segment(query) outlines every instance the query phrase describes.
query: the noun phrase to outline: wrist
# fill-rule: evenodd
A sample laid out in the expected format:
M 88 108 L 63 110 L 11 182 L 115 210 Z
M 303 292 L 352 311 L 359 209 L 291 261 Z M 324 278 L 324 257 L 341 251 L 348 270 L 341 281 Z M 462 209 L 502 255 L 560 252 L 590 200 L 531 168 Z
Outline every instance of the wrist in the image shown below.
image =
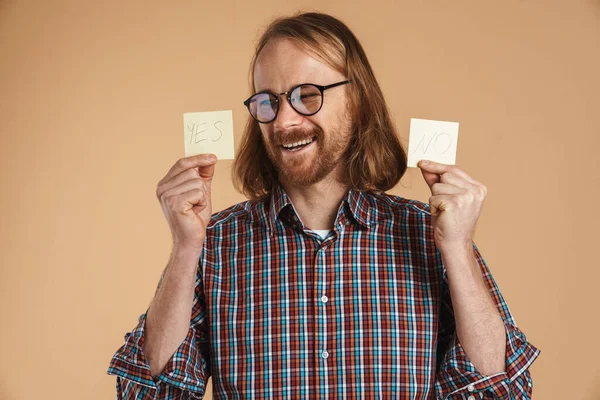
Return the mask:
M 196 264 L 201 255 L 202 251 L 201 247 L 185 245 L 178 243 L 174 243 L 171 254 L 171 259 L 179 264 L 188 264 L 192 262 Z
M 471 240 L 467 241 L 445 242 L 436 245 L 441 253 L 444 255 L 460 255 L 471 254 L 473 250 L 473 245 Z
M 173 238 L 172 247 L 173 252 L 183 253 L 187 254 L 188 253 L 201 253 L 206 237 L 206 233 L 199 235 L 192 240 L 188 240 L 184 241 Z

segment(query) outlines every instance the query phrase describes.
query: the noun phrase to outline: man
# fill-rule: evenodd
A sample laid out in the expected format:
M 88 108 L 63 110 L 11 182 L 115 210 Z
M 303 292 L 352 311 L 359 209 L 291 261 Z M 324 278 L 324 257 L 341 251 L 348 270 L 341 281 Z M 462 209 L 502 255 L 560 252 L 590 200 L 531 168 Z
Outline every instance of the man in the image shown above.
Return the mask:
M 203 398 L 208 378 L 212 375 L 214 399 L 253 398 L 325 399 L 344 398 L 387 399 L 522 399 L 531 397 L 532 382 L 528 368 L 540 353 L 518 328 L 472 238 L 487 188 L 456 166 L 421 162 L 419 166 L 432 193 L 429 204 L 385 194 L 406 172 L 406 155 L 399 142 L 380 89 L 360 43 L 343 23 L 329 15 L 309 13 L 274 21 L 259 42 L 251 67 L 253 95 L 244 102 L 251 114 L 233 170 L 234 184 L 251 199 L 211 216 L 211 185 L 216 159 L 212 154 L 181 158 L 157 185 L 157 194 L 173 235 L 173 251 L 150 307 L 111 362 L 109 373 L 117 375 L 118 398 L 135 399 Z

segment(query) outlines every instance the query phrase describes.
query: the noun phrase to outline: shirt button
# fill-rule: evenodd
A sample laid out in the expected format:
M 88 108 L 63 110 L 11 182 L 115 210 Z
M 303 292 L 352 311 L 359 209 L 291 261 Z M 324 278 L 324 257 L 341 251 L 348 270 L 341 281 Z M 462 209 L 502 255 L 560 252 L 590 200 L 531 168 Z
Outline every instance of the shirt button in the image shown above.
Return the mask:
M 321 300 L 324 304 L 325 303 L 328 301 L 328 297 L 325 295 L 324 294 L 321 298 Z
M 475 389 L 473 384 L 469 384 L 467 388 L 469 392 L 473 392 Z
M 324 359 L 328 358 L 329 354 L 327 351 L 323 351 L 322 354 L 322 356 Z

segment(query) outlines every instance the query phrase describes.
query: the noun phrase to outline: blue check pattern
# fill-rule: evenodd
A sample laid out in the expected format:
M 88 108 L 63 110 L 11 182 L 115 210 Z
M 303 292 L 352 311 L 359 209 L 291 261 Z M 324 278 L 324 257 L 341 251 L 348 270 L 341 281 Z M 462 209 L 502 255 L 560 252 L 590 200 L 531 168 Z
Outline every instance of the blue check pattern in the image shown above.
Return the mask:
M 211 375 L 215 399 L 531 399 L 533 384 L 529 368 L 540 353 L 517 326 L 477 246 L 473 242 L 473 253 L 492 297 L 503 319 L 506 331 L 506 372 L 490 376 L 480 374 L 469 359 L 457 338 L 448 282 L 440 253 L 435 245 L 429 204 L 396 196 L 349 190 L 339 207 L 333 230 L 323 239 L 304 225 L 283 188 L 277 186 L 266 200 L 244 202 L 212 215 L 199 264 L 189 332 L 160 375 L 152 377 L 143 349 L 146 313 L 140 316 L 136 327 L 125 335 L 125 343 L 112 357 L 108 373 L 116 376 L 117 399 L 202 399 Z

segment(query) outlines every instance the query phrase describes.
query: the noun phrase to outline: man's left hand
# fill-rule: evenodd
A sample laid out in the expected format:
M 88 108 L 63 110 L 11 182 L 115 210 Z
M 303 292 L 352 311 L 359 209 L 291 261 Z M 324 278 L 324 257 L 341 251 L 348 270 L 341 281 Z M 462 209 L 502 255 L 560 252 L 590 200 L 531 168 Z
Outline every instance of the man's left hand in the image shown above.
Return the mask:
M 442 251 L 457 246 L 471 246 L 476 223 L 479 217 L 484 200 L 487 194 L 487 187 L 470 177 L 467 173 L 454 165 L 443 164 L 431 161 L 426 164 L 421 160 L 418 165 L 433 195 L 429 199 L 436 246 Z

